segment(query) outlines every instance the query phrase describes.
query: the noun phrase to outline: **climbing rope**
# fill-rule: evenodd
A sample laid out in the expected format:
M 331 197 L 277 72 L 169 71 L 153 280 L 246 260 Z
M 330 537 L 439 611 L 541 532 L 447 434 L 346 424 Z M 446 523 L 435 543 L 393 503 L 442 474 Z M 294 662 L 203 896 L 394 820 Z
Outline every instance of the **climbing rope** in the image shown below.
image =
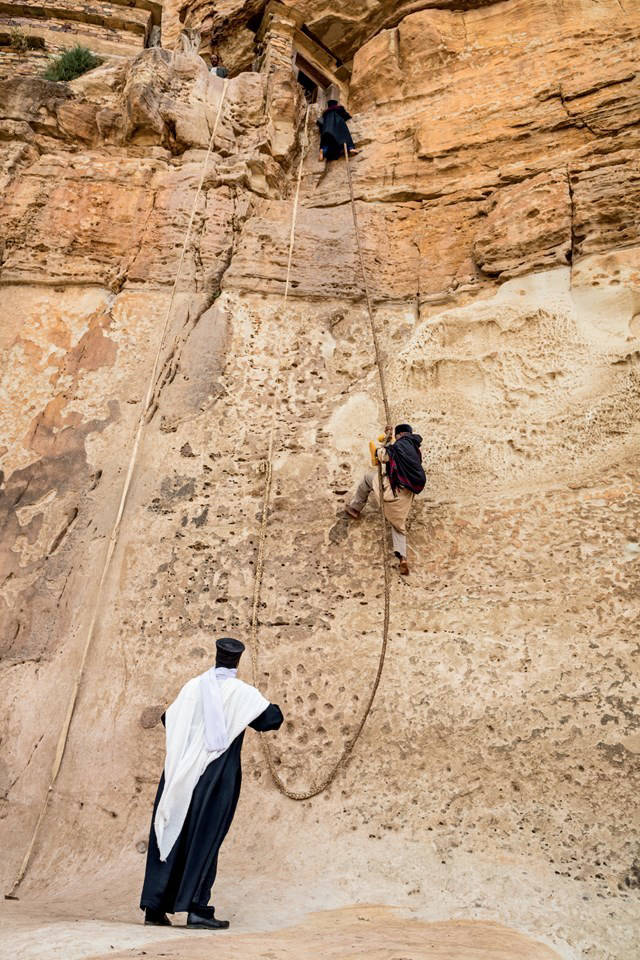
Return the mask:
M 352 213 L 358 253 L 364 288 L 366 301 L 380 384 L 385 413 L 386 426 L 389 430 L 391 422 L 390 407 L 385 383 L 382 354 L 379 344 L 365 268 L 361 244 L 353 186 L 347 145 L 345 143 L 344 150 Z
M 379 462 L 378 467 L 381 542 L 384 574 L 384 607 L 382 640 L 376 675 L 365 707 L 355 732 L 345 745 L 339 758 L 326 776 L 318 783 L 306 791 L 294 791 L 288 787 L 277 772 L 268 737 L 260 737 L 263 753 L 273 782 L 283 795 L 295 801 L 304 801 L 317 796 L 331 785 L 347 762 L 357 743 L 373 706 L 383 671 L 388 641 L 390 610 L 390 575 L 387 545 L 387 533 L 382 492 L 382 468 Z M 251 653 L 254 685 L 258 683 L 258 612 L 260 607 L 268 526 L 268 520 L 273 474 L 273 456 L 275 439 L 277 411 L 279 407 L 282 381 L 280 360 L 278 366 L 274 396 L 267 458 L 264 465 L 265 481 L 257 555 L 251 623 Z M 347 150 L 345 146 L 345 154 L 353 218 L 360 264 L 387 424 L 390 425 L 390 412 L 379 345 L 360 241 L 356 210 Z M 304 140 L 302 148 L 293 207 L 285 288 L 283 302 L 284 308 L 288 296 L 299 196 L 306 142 L 307 122 L 309 111 L 307 106 L 304 129 Z
M 13 895 L 26 874 L 61 766 L 68 740 L 69 732 L 88 655 L 93 639 L 105 584 L 118 539 L 120 528 L 147 417 L 155 389 L 157 373 L 177 289 L 205 176 L 222 112 L 228 82 L 225 78 L 209 143 L 182 248 L 180 259 L 164 321 L 161 336 L 150 375 L 145 399 L 141 409 L 127 471 L 115 520 L 112 529 L 97 590 L 92 617 L 89 626 L 76 678 L 58 740 L 47 791 L 29 844 L 18 873 L 9 893 L 5 895 L 5 899 L 16 899 Z

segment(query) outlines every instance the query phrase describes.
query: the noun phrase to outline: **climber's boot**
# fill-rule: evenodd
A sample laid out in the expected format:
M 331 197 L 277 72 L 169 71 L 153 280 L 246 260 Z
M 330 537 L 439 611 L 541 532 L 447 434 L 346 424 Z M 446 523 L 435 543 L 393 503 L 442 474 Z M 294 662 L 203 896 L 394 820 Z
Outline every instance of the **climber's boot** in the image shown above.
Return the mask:
M 192 911 L 188 913 L 187 923 L 187 927 L 193 929 L 201 929 L 212 930 L 225 929 L 229 928 L 229 921 L 215 918 L 214 913 L 214 908 L 209 907 L 205 908 L 199 908 L 200 912 Z
M 145 910 L 145 916 L 144 923 L 145 925 L 166 926 L 172 926 L 172 923 L 164 912 L 147 908 Z
M 409 566 L 406 558 L 401 558 L 398 569 L 400 574 L 404 576 L 409 576 Z
M 346 513 L 351 519 L 358 520 L 360 519 L 360 511 L 348 505 L 344 508 Z

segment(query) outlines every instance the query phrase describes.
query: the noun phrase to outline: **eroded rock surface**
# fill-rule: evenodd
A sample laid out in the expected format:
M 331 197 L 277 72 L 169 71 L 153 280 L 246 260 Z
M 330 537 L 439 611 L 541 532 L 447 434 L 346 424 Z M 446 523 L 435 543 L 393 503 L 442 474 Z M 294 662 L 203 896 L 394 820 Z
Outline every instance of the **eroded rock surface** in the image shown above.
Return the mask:
M 87 47 L 100 57 L 134 57 L 148 45 L 155 45 L 159 39 L 162 8 L 160 0 L 67 0 L 7 0 L 0 6 L 0 79 L 31 75 L 45 70 L 50 58 L 77 44 Z
M 366 16 L 310 0 L 299 6 L 311 28 L 353 60 L 350 108 L 361 153 L 351 162 L 362 242 L 396 421 L 408 419 L 422 432 L 429 484 L 410 521 L 411 577 L 393 582 L 390 644 L 380 692 L 352 760 L 326 795 L 296 806 L 271 787 L 256 739 L 246 737 L 244 800 L 221 863 L 219 900 L 244 924 L 283 925 L 315 910 L 365 901 L 411 908 L 421 919 L 475 918 L 516 927 L 569 959 L 636 960 L 638 824 L 630 811 L 637 792 L 638 476 L 640 313 L 638 10 L 617 2 L 368 4 Z M 375 672 L 381 637 L 382 581 L 375 514 L 353 527 L 339 513 L 383 419 L 343 163 L 319 165 L 311 111 L 288 305 L 282 309 L 294 183 L 305 114 L 301 92 L 287 71 L 268 76 L 244 71 L 230 81 L 175 297 L 152 406 L 61 772 L 24 890 L 81 898 L 90 888 L 116 917 L 135 919 L 152 796 L 163 759 L 158 715 L 185 679 L 209 666 L 213 637 L 224 631 L 247 637 L 272 399 L 278 377 L 283 380 L 261 621 L 258 682 L 286 712 L 287 724 L 272 742 L 282 777 L 296 790 L 311 785 L 335 762 L 357 723 Z M 0 824 L 5 884 L 19 865 L 47 787 L 50 765 L 94 605 L 99 575 L 222 90 L 183 35 L 173 51 L 157 48 L 104 66 L 67 85 L 13 76 L 0 89 L 2 347 L 0 613 L 2 622 Z M 251 4 L 228 3 L 229 31 L 208 11 L 221 43 L 256 13 Z

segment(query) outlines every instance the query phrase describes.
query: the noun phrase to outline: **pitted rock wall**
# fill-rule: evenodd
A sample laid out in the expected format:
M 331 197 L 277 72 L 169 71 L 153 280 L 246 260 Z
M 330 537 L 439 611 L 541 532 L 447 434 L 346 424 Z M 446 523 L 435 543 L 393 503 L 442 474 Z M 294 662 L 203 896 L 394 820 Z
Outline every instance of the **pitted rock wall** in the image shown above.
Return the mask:
M 636 61 L 638 14 L 616 3 L 507 3 L 406 13 L 399 3 L 354 55 L 350 108 L 361 153 L 352 162 L 362 239 L 396 421 L 409 419 L 423 435 L 428 484 L 410 523 L 411 577 L 394 579 L 389 651 L 378 699 L 351 761 L 327 795 L 297 806 L 270 787 L 256 739 L 246 736 L 244 797 L 221 861 L 219 903 L 258 926 L 288 923 L 316 909 L 368 901 L 410 908 L 421 918 L 474 917 L 503 922 L 544 940 L 563 957 L 620 960 L 636 956 L 638 826 L 630 810 L 637 791 L 637 687 L 633 664 L 638 613 L 638 358 L 640 354 L 640 251 L 637 244 L 638 80 Z M 383 420 L 343 163 L 322 170 L 313 134 L 305 156 L 289 305 L 282 310 L 295 164 L 301 147 L 304 104 L 294 85 L 290 113 L 271 115 L 265 77 L 243 72 L 231 81 L 178 291 L 155 397 L 62 768 L 25 891 L 81 898 L 91 889 L 118 915 L 134 918 L 153 793 L 163 759 L 159 715 L 185 679 L 209 666 L 214 636 L 248 630 L 271 403 L 277 376 L 283 379 L 260 635 L 258 683 L 286 712 L 286 724 L 273 740 L 279 771 L 294 789 L 309 786 L 335 761 L 357 723 L 375 671 L 381 636 L 382 583 L 375 513 L 350 526 L 340 510 Z M 69 85 L 15 78 L 4 84 L 1 284 L 8 317 L 3 329 L 2 477 L 2 759 L 0 809 L 5 883 L 16 870 L 32 830 L 95 599 L 96 586 L 222 86 L 183 44 L 95 70 Z M 328 15 L 319 3 L 304 12 L 317 31 Z

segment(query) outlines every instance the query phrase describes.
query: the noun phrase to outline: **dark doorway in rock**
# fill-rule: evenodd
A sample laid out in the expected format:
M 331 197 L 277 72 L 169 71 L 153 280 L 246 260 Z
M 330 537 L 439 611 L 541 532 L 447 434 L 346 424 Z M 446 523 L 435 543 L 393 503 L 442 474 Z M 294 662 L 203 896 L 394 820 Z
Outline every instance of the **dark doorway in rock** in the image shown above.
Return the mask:
M 331 79 L 323 75 L 317 68 L 298 53 L 296 53 L 295 61 L 296 75 L 297 82 L 302 86 L 307 101 L 311 103 L 321 102 L 325 99 L 325 91 L 331 86 Z
M 314 103 L 317 102 L 318 94 L 318 85 L 300 69 L 297 75 L 297 82 L 302 86 L 306 100 L 310 103 Z

